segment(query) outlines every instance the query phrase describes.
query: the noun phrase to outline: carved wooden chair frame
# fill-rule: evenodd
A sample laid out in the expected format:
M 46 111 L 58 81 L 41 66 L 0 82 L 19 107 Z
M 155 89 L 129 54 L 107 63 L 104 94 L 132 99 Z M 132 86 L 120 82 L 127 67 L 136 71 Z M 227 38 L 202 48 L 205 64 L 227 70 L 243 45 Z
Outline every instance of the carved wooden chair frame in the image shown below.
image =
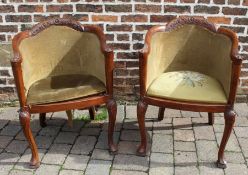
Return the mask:
M 137 150 L 137 154 L 143 156 L 146 154 L 147 142 L 146 136 L 145 121 L 145 116 L 146 110 L 148 105 L 154 105 L 159 107 L 158 120 L 163 120 L 164 116 L 165 107 L 169 108 L 189 111 L 202 112 L 208 112 L 209 123 L 211 126 L 214 122 L 214 113 L 224 112 L 225 126 L 222 140 L 220 146 L 218 154 L 217 166 L 221 168 L 226 168 L 226 162 L 224 158 L 224 151 L 228 140 L 232 131 L 233 126 L 235 121 L 236 114 L 233 108 L 238 84 L 242 60 L 238 55 L 238 40 L 236 34 L 230 30 L 224 28 L 220 28 L 216 29 L 214 25 L 210 23 L 203 19 L 199 19 L 190 17 L 182 17 L 172 21 L 165 26 L 157 26 L 153 27 L 148 31 L 146 35 L 144 47 L 139 54 L 140 93 L 140 99 L 137 106 L 137 115 L 139 124 L 141 139 L 141 143 Z M 189 24 L 198 25 L 205 28 L 210 31 L 220 34 L 224 34 L 230 38 L 232 42 L 232 47 L 230 55 L 232 63 L 232 71 L 230 88 L 230 92 L 227 104 L 215 104 L 205 103 L 189 102 L 173 100 L 155 97 L 147 96 L 146 91 L 147 64 L 148 57 L 150 50 L 150 46 L 152 35 L 158 32 L 168 32 L 178 28 L 184 24 Z
M 90 108 L 91 119 L 94 114 L 93 106 L 97 106 L 106 103 L 109 115 L 108 138 L 109 151 L 113 153 L 117 152 L 117 147 L 113 141 L 113 135 L 116 118 L 117 106 L 115 101 L 113 97 L 113 74 L 114 64 L 113 60 L 114 54 L 112 50 L 106 46 L 106 41 L 105 36 L 100 27 L 88 25 L 84 26 L 77 22 L 70 19 L 56 18 L 49 20 L 45 21 L 38 24 L 29 30 L 21 32 L 15 36 L 12 42 L 14 54 L 14 57 L 11 62 L 12 67 L 18 95 L 20 105 L 19 116 L 20 122 L 23 128 L 23 131 L 31 149 L 32 155 L 30 162 L 30 167 L 36 168 L 40 165 L 38 152 L 37 147 L 30 128 L 30 115 L 34 113 L 40 113 L 40 119 L 41 125 L 45 126 L 44 119 L 45 121 L 45 113 L 49 112 L 64 111 L 68 111 L 76 109 Z M 22 63 L 22 56 L 19 50 L 19 46 L 22 41 L 26 38 L 32 37 L 36 35 L 52 25 L 65 26 L 69 27 L 77 31 L 84 32 L 90 32 L 95 34 L 99 39 L 101 46 L 101 50 L 105 57 L 106 90 L 106 93 L 103 93 L 95 95 L 84 97 L 77 99 L 66 101 L 47 104 L 27 105 L 26 100 L 24 89 L 24 85 L 22 71 L 21 67 Z

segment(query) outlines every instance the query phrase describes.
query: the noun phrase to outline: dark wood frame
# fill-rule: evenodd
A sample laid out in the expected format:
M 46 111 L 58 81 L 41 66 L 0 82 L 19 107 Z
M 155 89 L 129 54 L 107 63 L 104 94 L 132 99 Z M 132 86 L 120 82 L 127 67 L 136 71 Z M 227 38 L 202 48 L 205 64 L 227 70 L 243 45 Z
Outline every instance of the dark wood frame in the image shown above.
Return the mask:
M 148 104 L 153 105 L 160 107 L 159 109 L 158 120 L 162 120 L 164 116 L 165 107 L 169 108 L 189 111 L 202 112 L 208 112 L 209 125 L 214 123 L 214 117 L 213 113 L 218 112 L 216 113 L 224 112 L 225 126 L 222 140 L 220 146 L 218 154 L 217 166 L 221 168 L 226 168 L 226 162 L 224 159 L 224 152 L 226 145 L 231 133 L 235 120 L 236 114 L 233 109 L 239 78 L 242 60 L 238 55 L 238 40 L 236 34 L 230 30 L 224 28 L 220 28 L 216 29 L 214 25 L 210 23 L 203 19 L 198 19 L 191 17 L 181 17 L 176 19 L 169 23 L 165 26 L 156 26 L 152 28 L 147 32 L 145 40 L 145 44 L 139 55 L 140 87 L 140 100 L 137 106 L 137 115 L 139 124 L 141 139 L 141 143 L 137 150 L 137 154 L 143 156 L 146 154 L 147 142 L 146 138 L 145 123 L 145 115 Z M 179 101 L 162 98 L 147 96 L 146 91 L 147 64 L 148 57 L 150 50 L 150 45 L 151 39 L 153 34 L 157 32 L 168 32 L 178 28 L 186 24 L 198 25 L 218 34 L 222 34 L 227 36 L 231 39 L 232 43 L 232 47 L 230 55 L 232 63 L 232 71 L 230 88 L 230 92 L 227 104 L 217 104 L 203 103 L 191 102 Z
M 30 114 L 35 113 L 40 113 L 40 119 L 41 125 L 44 124 L 45 117 L 45 113 L 50 112 L 62 111 L 66 111 L 75 109 L 90 108 L 91 118 L 94 113 L 93 109 L 91 107 L 100 105 L 106 103 L 109 115 L 108 140 L 109 149 L 111 153 L 117 153 L 117 147 L 113 141 L 113 135 L 116 118 L 117 106 L 115 101 L 113 97 L 113 77 L 114 61 L 113 63 L 114 54 L 112 50 L 106 46 L 106 41 L 105 36 L 100 27 L 96 26 L 89 26 L 91 25 L 83 26 L 78 22 L 70 19 L 58 18 L 45 21 L 38 24 L 29 30 L 21 32 L 15 36 L 12 42 L 13 49 L 14 53 L 14 57 L 11 61 L 18 96 L 20 104 L 19 116 L 20 122 L 23 128 L 24 133 L 27 140 L 31 149 L 32 155 L 30 162 L 31 167 L 36 168 L 40 165 L 37 147 L 30 128 Z M 22 61 L 22 56 L 19 50 L 19 46 L 22 40 L 34 36 L 52 25 L 66 26 L 71 28 L 77 31 L 84 32 L 90 32 L 95 34 L 99 39 L 101 46 L 101 50 L 105 57 L 106 90 L 106 92 L 99 94 L 85 97 L 78 99 L 48 104 L 30 105 L 26 104 L 26 98 L 24 90 L 24 85 L 22 71 L 21 67 Z

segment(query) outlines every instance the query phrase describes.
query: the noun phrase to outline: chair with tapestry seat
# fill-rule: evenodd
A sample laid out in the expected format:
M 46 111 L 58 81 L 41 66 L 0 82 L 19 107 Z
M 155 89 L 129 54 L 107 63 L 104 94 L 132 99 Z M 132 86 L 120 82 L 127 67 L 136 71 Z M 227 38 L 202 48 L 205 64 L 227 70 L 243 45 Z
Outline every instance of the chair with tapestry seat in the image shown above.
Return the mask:
M 90 25 L 84 26 L 77 22 L 70 19 L 56 18 L 38 24 L 29 30 L 20 33 L 15 36 L 12 42 L 14 53 L 14 57 L 11 62 L 20 104 L 19 118 L 25 135 L 31 149 L 32 155 L 30 163 L 31 167 L 36 168 L 40 165 L 37 147 L 30 128 L 30 114 L 35 113 L 39 113 L 41 126 L 46 126 L 45 121 L 45 114 L 49 112 L 65 111 L 71 121 L 72 115 L 71 110 L 88 108 L 92 119 L 94 116 L 94 106 L 98 106 L 106 103 L 109 115 L 108 142 L 109 148 L 111 153 L 117 153 L 117 148 L 113 141 L 113 134 L 116 117 L 116 103 L 113 97 L 113 70 L 114 66 L 113 57 L 113 51 L 107 47 L 105 37 L 100 27 Z
M 218 154 L 217 166 L 221 168 L 226 168 L 226 162 L 224 159 L 224 151 L 232 130 L 235 120 L 236 115 L 233 109 L 239 77 L 242 60 L 238 55 L 238 40 L 236 34 L 230 30 L 223 28 L 216 29 L 214 25 L 203 19 L 198 19 L 190 17 L 180 17 L 167 24 L 166 26 L 156 26 L 150 29 L 146 35 L 145 41 L 145 45 L 139 56 L 140 80 L 140 100 L 137 106 L 137 114 L 141 137 L 141 143 L 137 150 L 137 154 L 143 156 L 146 154 L 146 149 L 147 145 L 145 127 L 145 114 L 148 105 L 154 105 L 159 107 L 158 120 L 163 120 L 165 108 L 169 108 L 189 111 L 202 112 L 208 112 L 209 125 L 213 125 L 214 121 L 214 113 L 224 113 L 225 123 L 224 131 Z

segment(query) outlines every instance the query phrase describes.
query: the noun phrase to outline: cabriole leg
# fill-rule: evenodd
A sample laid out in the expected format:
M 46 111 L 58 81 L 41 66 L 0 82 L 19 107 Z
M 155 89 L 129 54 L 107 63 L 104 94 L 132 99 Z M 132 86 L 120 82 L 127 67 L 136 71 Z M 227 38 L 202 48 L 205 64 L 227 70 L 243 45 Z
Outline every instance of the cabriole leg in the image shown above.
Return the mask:
M 214 113 L 208 113 L 208 123 L 209 125 L 213 125 L 214 123 Z
M 229 138 L 232 131 L 235 120 L 236 114 L 233 109 L 230 110 L 226 111 L 224 114 L 225 122 L 225 126 L 223 135 L 220 146 L 219 150 L 218 155 L 217 167 L 222 168 L 226 168 L 226 162 L 224 158 L 224 151 Z
M 147 141 L 146 137 L 145 120 L 145 115 L 147 108 L 148 105 L 143 101 L 142 100 L 140 101 L 139 102 L 137 106 L 137 114 L 139 126 L 140 133 L 141 139 L 141 143 L 138 148 L 137 151 L 137 155 L 141 156 L 145 156 L 146 155 Z
M 164 119 L 164 114 L 165 108 L 163 107 L 159 107 L 158 120 L 161 121 Z
M 30 150 L 31 148 L 32 156 L 30 162 L 30 167 L 33 168 L 38 168 L 40 164 L 39 159 L 39 157 L 37 147 L 34 139 L 30 128 L 30 114 L 28 110 L 26 109 L 21 109 L 19 113 L 19 116 L 20 122 L 22 126 L 24 134 L 29 144 Z
M 107 103 L 108 114 L 109 116 L 108 133 L 108 144 L 110 153 L 114 154 L 117 153 L 118 149 L 117 150 L 117 145 L 114 144 L 113 137 L 115 125 L 117 109 L 117 107 L 116 103 L 114 99 L 110 99 Z
M 46 113 L 40 113 L 39 116 L 40 126 L 43 128 L 47 126 L 46 121 Z

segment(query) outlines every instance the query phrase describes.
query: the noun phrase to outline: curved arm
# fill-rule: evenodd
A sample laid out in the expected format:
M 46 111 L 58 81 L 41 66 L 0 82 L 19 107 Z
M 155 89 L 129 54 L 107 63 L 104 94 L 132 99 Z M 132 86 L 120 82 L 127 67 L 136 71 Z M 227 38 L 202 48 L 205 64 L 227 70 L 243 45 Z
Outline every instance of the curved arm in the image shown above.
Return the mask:
M 139 66 L 140 84 L 140 95 L 143 96 L 145 95 L 147 87 L 147 79 L 148 63 L 147 65 L 148 60 L 148 56 L 150 53 L 150 46 L 152 35 L 157 32 L 161 32 L 165 31 L 165 26 L 155 26 L 148 30 L 148 31 L 145 38 L 145 43 L 143 49 L 142 48 L 139 52 Z
M 139 51 L 139 69 L 140 85 L 140 95 L 141 97 L 145 96 L 146 90 L 147 74 L 147 59 L 149 52 L 148 46 L 145 44 L 143 49 Z
M 23 76 L 21 67 L 22 59 L 21 54 L 20 56 L 19 48 L 18 48 L 20 43 L 23 39 L 28 37 L 29 36 L 28 31 L 26 31 L 18 34 L 13 38 L 12 43 L 12 44 L 14 55 L 13 59 L 10 60 L 14 77 L 15 82 L 17 90 L 18 97 L 19 99 L 20 107 L 24 107 L 26 104 L 26 98 L 24 88 L 25 90 L 24 85 Z
M 104 48 L 105 62 L 105 66 L 106 82 L 107 94 L 111 96 L 112 98 L 113 94 L 113 78 L 114 62 L 114 54 L 113 50 L 112 50 L 109 48 L 105 46 Z
M 241 69 L 242 60 L 241 56 L 235 55 L 233 55 L 231 56 L 232 60 L 232 75 L 231 79 L 230 90 L 228 102 L 230 104 L 233 106 L 236 98 L 236 94 L 239 82 L 239 80 Z
M 109 47 L 108 47 L 106 43 L 106 39 L 104 34 L 100 27 L 96 26 L 91 26 L 91 31 L 92 31 L 98 36 L 101 46 L 101 52 L 104 54 L 105 58 L 105 70 L 106 82 L 107 94 L 113 97 L 113 79 L 114 61 L 114 54 L 113 50 Z
M 18 96 L 20 105 L 20 107 L 24 107 L 26 104 L 26 100 L 24 88 L 23 78 L 22 74 L 21 63 L 19 62 L 15 62 L 11 61 L 11 64 L 13 73 L 16 86 Z
M 142 54 L 144 54 L 148 55 L 150 50 L 149 51 L 149 47 L 145 42 L 143 49 L 142 48 L 139 52 Z
M 239 79 L 241 70 L 242 58 L 239 54 L 238 56 L 238 39 L 235 33 L 232 31 L 228 29 L 224 28 L 219 28 L 217 32 L 223 34 L 227 36 L 231 39 L 232 43 L 232 46 L 230 55 L 232 62 L 232 73 L 230 87 L 230 91 L 228 101 L 229 104 L 233 105 L 235 101 L 237 89 L 239 83 Z
M 12 47 L 14 55 L 13 59 L 9 60 L 12 62 L 20 62 L 20 63 L 22 62 L 22 58 L 19 50 L 19 46 L 22 40 L 29 37 L 29 31 L 24 31 L 22 32 L 21 32 L 14 36 L 14 38 L 12 40 Z
M 109 47 L 108 47 L 106 43 L 106 39 L 104 34 L 100 27 L 96 26 L 85 26 L 84 29 L 84 31 L 92 32 L 96 34 L 98 36 L 101 46 L 101 52 L 104 54 L 105 58 L 105 70 L 106 82 L 107 94 L 112 97 L 113 97 L 113 79 L 114 61 L 114 54 L 113 50 Z

